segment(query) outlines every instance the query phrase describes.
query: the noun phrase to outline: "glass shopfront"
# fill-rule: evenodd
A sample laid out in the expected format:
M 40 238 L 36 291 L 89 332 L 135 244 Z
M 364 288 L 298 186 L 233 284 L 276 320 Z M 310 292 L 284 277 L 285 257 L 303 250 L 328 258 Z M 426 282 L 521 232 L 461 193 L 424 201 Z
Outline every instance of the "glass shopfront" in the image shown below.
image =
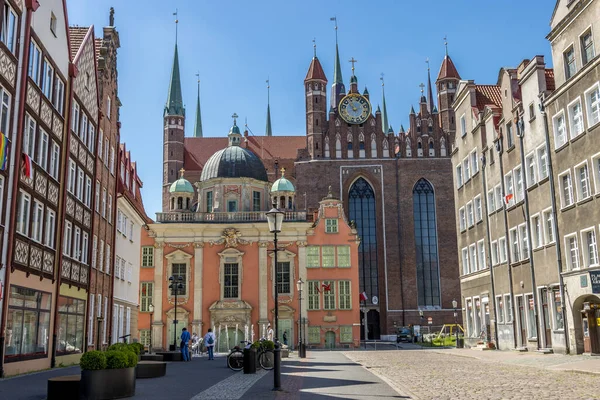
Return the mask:
M 60 296 L 58 300 L 59 325 L 58 330 L 58 334 L 57 353 L 61 355 L 75 353 L 81 353 L 84 347 L 84 338 L 86 302 L 82 300 L 68 297 Z

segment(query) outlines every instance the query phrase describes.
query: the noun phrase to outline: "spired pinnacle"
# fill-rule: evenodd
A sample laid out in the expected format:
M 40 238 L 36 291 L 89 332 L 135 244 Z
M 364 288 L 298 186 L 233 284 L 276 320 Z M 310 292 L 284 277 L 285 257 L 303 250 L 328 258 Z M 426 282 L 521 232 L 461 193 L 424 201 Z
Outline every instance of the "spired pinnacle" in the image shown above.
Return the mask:
M 171 76 L 167 101 L 165 107 L 164 116 L 185 116 L 185 111 L 182 98 L 181 82 L 180 77 L 178 54 L 178 50 L 177 45 L 175 45 L 174 56 Z
M 201 116 L 200 105 L 200 86 L 199 73 L 197 73 L 196 76 L 198 79 L 197 84 L 198 82 L 197 104 L 196 110 L 196 114 L 194 130 L 194 137 L 203 137 L 202 126 Z

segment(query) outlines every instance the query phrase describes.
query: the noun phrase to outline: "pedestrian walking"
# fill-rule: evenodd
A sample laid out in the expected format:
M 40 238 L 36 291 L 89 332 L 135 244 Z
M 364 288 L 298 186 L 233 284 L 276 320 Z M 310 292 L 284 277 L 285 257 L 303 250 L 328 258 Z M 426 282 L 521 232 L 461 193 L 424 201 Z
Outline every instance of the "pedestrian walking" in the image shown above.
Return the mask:
M 284 345 L 288 346 L 286 345 L 288 345 L 287 338 L 287 331 L 284 331 L 283 335 L 283 339 Z
M 208 331 L 204 337 L 204 343 L 207 349 L 209 360 L 214 360 L 214 347 L 216 338 L 210 327 Z
M 274 332 L 270 324 L 268 324 L 267 329 L 267 340 L 273 341 L 274 336 Z
M 183 361 L 191 361 L 188 345 L 189 345 L 190 338 L 191 338 L 189 333 L 185 327 L 182 329 L 181 340 L 181 344 L 180 344 L 182 355 Z
M 192 347 L 191 345 L 192 353 L 192 357 L 197 354 L 199 354 L 199 337 L 195 332 L 192 334 L 191 341 Z

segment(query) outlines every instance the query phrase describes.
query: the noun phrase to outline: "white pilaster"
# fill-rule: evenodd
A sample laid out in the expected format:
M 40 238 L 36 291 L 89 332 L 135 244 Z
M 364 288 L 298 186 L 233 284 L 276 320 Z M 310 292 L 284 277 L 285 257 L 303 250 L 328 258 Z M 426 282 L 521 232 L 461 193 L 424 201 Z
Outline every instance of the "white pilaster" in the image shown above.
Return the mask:
M 259 319 L 262 321 L 266 321 L 268 318 L 268 270 L 267 265 L 268 261 L 267 252 L 267 248 L 268 242 L 259 242 L 259 310 Z
M 197 333 L 202 337 L 203 299 L 203 251 L 204 243 L 200 242 L 196 242 L 194 245 L 194 293 L 193 316 L 192 324 Z
M 308 321 L 307 316 L 308 292 L 307 280 L 306 257 L 306 248 L 307 242 L 297 241 L 298 249 L 298 271 L 299 277 L 305 284 L 303 288 L 302 298 L 301 305 L 301 314 L 305 321 Z M 308 324 L 304 324 L 302 327 L 303 335 L 306 342 L 308 337 L 307 334 L 307 328 Z
M 153 302 L 154 310 L 152 328 L 153 330 L 152 335 L 153 347 L 158 348 L 164 347 L 163 338 L 163 311 L 162 307 L 163 295 L 163 248 L 164 242 L 155 242 L 155 253 L 154 258 L 155 262 L 154 277 L 154 291 Z

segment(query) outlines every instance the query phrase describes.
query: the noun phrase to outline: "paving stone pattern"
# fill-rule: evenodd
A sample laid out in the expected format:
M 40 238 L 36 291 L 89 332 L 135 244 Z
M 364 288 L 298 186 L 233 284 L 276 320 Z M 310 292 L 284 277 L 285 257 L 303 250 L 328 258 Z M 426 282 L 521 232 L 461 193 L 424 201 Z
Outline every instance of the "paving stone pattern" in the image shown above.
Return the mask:
M 346 352 L 347 357 L 359 363 L 391 384 L 404 395 L 414 399 L 434 399 L 438 400 L 451 399 L 492 399 L 496 400 L 511 399 L 527 400 L 548 399 L 600 399 L 600 376 L 570 372 L 546 370 L 555 361 L 551 358 L 527 358 L 517 359 L 520 365 L 516 362 L 505 362 L 492 358 L 485 360 L 455 354 L 424 350 L 406 351 Z

